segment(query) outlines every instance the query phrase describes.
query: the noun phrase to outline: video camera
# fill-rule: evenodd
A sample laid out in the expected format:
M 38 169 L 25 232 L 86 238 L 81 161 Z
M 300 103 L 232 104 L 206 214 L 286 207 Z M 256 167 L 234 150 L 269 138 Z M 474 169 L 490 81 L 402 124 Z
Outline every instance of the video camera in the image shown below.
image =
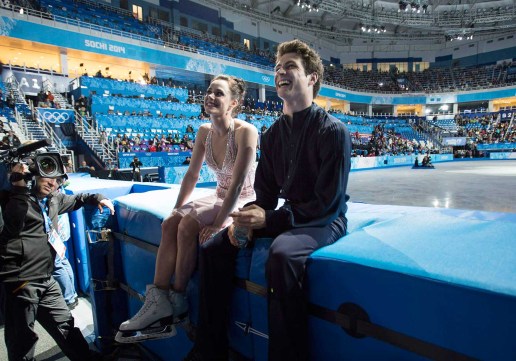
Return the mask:
M 0 162 L 6 162 L 9 171 L 15 163 L 28 163 L 30 173 L 25 177 L 32 178 L 32 176 L 39 176 L 49 178 L 57 178 L 62 177 L 67 178 L 65 168 L 59 152 L 34 153 L 40 148 L 52 145 L 49 139 L 42 139 L 44 140 L 37 141 L 4 151 L 0 153 Z

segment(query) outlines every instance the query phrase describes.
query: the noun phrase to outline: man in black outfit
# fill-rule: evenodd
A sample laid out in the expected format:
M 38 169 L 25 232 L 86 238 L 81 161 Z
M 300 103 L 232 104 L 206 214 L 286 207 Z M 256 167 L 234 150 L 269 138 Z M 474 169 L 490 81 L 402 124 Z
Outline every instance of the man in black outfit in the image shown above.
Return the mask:
M 200 313 L 195 346 L 186 360 L 228 360 L 228 348 L 227 325 L 235 263 L 238 242 L 234 237 L 235 226 L 248 228 L 250 238 L 264 237 L 272 238 L 266 270 L 268 298 L 269 348 L 268 361 L 293 361 L 309 359 L 307 302 L 302 287 L 306 261 L 312 252 L 339 239 L 346 234 L 347 222 L 345 215 L 347 208 L 346 202 L 349 198 L 346 194 L 351 154 L 351 138 L 344 124 L 313 103 L 313 99 L 317 96 L 323 76 L 323 67 L 319 54 L 300 41 L 294 40 L 279 45 L 276 57 L 275 84 L 278 96 L 284 100 L 283 114 L 261 137 L 261 156 L 257 169 L 255 183 L 256 201 L 231 214 L 235 224 L 200 246 Z M 276 210 L 279 198 L 285 199 L 284 205 Z
M 16 164 L 12 169 L 11 183 L 12 187 L 6 204 L 2 211 L 4 226 L 0 234 L 0 278 L 5 298 L 5 340 L 9 361 L 34 360 L 35 346 L 39 336 L 33 331 L 36 319 L 53 338 L 66 356 L 72 361 L 88 361 L 99 360 L 98 356 L 90 353 L 89 347 L 80 330 L 74 326 L 74 319 L 64 299 L 59 286 L 52 276 L 55 258 L 64 255 L 64 244 L 57 233 L 58 215 L 79 209 L 86 204 L 97 205 L 102 213 L 102 206 L 108 207 L 114 215 L 113 203 L 99 194 L 92 195 L 88 194 L 68 195 L 58 192 L 59 179 L 36 176 L 32 190 L 28 187 L 24 177 L 28 170 L 27 165 Z
M 132 181 L 136 181 L 140 182 L 142 181 L 141 176 L 141 168 L 143 165 L 141 161 L 135 156 L 130 164 L 130 166 L 132 169 Z

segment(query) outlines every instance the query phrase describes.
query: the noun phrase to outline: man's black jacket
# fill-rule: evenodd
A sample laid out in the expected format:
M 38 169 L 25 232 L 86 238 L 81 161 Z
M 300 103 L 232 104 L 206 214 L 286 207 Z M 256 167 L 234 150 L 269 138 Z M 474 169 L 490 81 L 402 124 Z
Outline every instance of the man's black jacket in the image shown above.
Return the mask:
M 12 282 L 17 281 L 26 281 L 48 277 L 53 273 L 55 253 L 47 238 L 42 210 L 35 195 L 30 193 L 29 188 L 13 186 L 3 213 L 4 227 L 0 234 L 0 281 Z M 55 192 L 48 196 L 48 214 L 55 228 L 57 229 L 58 215 L 78 209 L 86 204 L 97 205 L 104 197 L 99 194 L 92 195 L 88 194 L 68 195 L 59 192 Z

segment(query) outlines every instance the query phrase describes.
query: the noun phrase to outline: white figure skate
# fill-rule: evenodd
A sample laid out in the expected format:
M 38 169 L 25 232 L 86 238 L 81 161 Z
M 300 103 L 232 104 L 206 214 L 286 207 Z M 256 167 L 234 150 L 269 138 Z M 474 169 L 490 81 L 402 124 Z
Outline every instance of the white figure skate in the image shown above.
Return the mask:
M 135 316 L 121 324 L 115 338 L 116 341 L 122 343 L 130 343 L 139 342 L 152 339 L 160 339 L 175 336 L 177 333 L 174 323 L 174 310 L 169 298 L 169 292 L 158 288 L 154 285 L 147 285 L 145 301 L 142 307 Z

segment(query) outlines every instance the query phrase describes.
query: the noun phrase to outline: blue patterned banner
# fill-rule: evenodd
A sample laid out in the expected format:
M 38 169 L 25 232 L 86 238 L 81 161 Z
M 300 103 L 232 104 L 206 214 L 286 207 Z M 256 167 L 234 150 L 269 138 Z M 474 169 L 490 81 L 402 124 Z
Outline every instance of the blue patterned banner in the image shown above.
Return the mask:
M 135 156 L 143 163 L 143 167 L 158 167 L 162 166 L 166 167 L 170 167 L 182 165 L 186 157 L 191 157 L 191 152 L 180 152 L 176 153 L 168 152 L 132 152 L 130 153 L 119 153 L 119 168 L 130 168 L 130 164 Z
M 466 137 L 444 137 L 442 141 L 443 145 L 448 146 L 462 146 L 466 145 L 466 141 L 467 141 Z
M 60 109 L 50 108 L 37 108 L 37 115 L 39 120 L 54 124 L 73 123 L 75 122 L 75 115 L 73 110 Z
M 489 158 L 495 160 L 501 160 L 516 159 L 516 152 L 494 152 L 489 154 Z

